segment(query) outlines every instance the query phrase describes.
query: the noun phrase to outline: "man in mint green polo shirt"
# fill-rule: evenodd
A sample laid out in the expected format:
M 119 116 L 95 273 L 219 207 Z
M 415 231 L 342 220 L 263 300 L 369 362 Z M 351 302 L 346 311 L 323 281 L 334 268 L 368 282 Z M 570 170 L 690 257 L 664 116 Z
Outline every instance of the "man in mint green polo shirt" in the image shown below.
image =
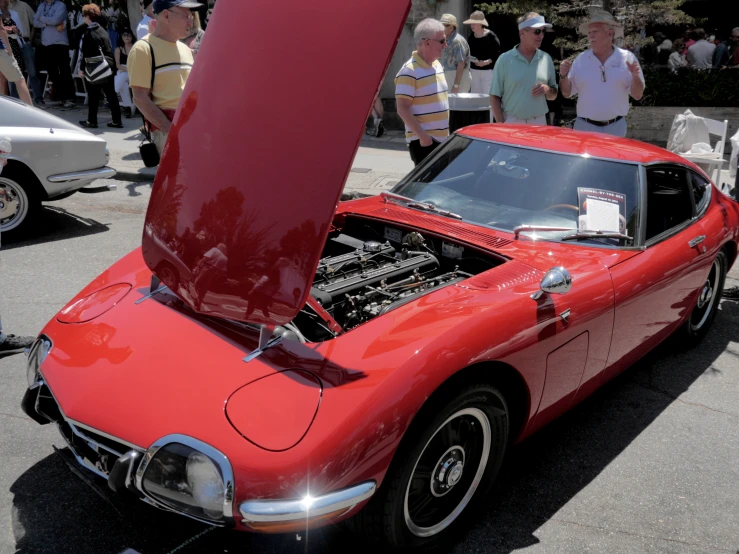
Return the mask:
M 496 122 L 525 124 L 546 125 L 546 115 L 548 111 L 547 100 L 554 100 L 558 94 L 554 66 L 550 56 L 539 49 L 543 39 L 543 34 L 546 28 L 552 28 L 551 24 L 545 23 L 544 17 L 533 11 L 518 19 L 520 44 L 500 56 L 494 67 L 490 95 L 491 108 Z

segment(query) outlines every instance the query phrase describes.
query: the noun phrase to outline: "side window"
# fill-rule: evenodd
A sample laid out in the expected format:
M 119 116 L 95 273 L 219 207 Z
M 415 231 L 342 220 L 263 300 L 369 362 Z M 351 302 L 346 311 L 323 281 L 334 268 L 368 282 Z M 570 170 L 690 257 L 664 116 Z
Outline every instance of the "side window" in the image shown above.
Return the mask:
M 695 200 L 696 210 L 696 214 L 702 214 L 708 205 L 710 198 L 711 185 L 705 178 L 691 171 L 689 172 L 693 196 Z
M 692 218 L 693 212 L 693 204 L 691 200 L 687 177 L 685 169 L 672 166 L 664 166 L 647 169 L 647 220 L 646 239 L 648 240 L 669 230 Z

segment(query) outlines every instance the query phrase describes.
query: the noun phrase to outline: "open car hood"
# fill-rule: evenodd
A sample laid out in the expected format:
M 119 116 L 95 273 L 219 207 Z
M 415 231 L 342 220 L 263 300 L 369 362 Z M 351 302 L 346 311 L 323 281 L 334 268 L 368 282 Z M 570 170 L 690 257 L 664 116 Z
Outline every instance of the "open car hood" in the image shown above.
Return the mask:
M 263 23 L 274 19 L 274 3 L 263 0 L 220 0 L 183 95 L 158 169 L 148 210 L 142 242 L 144 259 L 157 276 L 189 305 L 201 313 L 264 325 L 278 325 L 291 321 L 305 303 L 339 198 L 363 133 L 365 121 L 388 66 L 410 6 L 410 0 L 360 0 L 311 3 L 309 24 L 301 17 L 282 18 L 279 29 Z M 288 0 L 281 13 L 303 14 L 306 3 Z M 263 22 L 244 32 L 243 21 Z

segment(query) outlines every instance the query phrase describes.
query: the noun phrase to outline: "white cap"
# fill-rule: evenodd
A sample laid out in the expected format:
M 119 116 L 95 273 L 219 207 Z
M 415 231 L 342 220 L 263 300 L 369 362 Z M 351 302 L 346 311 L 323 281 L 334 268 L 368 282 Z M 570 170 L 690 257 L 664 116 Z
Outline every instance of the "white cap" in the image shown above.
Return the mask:
M 542 16 L 536 16 L 522 22 L 518 25 L 518 29 L 521 30 L 525 28 L 552 28 L 551 24 L 545 22 L 545 18 Z

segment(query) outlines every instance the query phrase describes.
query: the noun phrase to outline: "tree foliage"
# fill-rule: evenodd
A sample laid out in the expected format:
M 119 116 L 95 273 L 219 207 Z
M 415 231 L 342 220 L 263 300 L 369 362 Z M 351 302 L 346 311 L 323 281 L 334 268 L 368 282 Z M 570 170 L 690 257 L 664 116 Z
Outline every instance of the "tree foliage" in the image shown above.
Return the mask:
M 579 25 L 586 20 L 593 9 L 600 8 L 610 10 L 624 27 L 625 36 L 622 45 L 629 48 L 641 46 L 652 40 L 641 36 L 641 30 L 649 26 L 662 25 L 683 25 L 695 23 L 692 18 L 679 9 L 686 0 L 606 0 L 597 5 L 591 0 L 573 0 L 567 3 L 551 3 L 546 0 L 511 0 L 504 2 L 481 3 L 476 6 L 487 14 L 498 14 L 521 15 L 532 11 L 544 15 L 555 27 L 559 35 L 553 45 L 564 48 L 567 53 L 577 53 L 587 48 L 587 39 L 576 31 Z

